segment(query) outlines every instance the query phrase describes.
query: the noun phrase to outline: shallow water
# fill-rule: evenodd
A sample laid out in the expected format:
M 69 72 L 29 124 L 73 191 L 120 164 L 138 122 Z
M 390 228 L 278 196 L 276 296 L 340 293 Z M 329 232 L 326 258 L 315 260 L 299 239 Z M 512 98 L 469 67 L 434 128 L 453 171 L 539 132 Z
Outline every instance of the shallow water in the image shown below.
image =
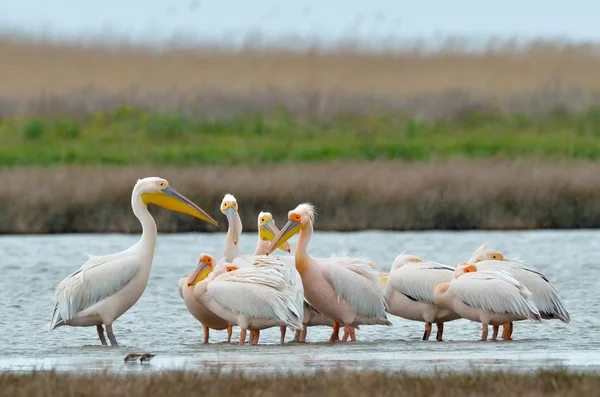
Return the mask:
M 358 342 L 330 346 L 325 343 L 329 336 L 330 327 L 309 327 L 307 344 L 278 345 L 279 328 L 262 331 L 259 346 L 240 346 L 224 343 L 226 331 L 211 331 L 211 345 L 202 345 L 202 327 L 188 312 L 177 290 L 177 281 L 195 269 L 198 253 L 205 252 L 221 256 L 225 234 L 184 234 L 159 236 L 149 284 L 140 300 L 114 324 L 115 335 L 120 344 L 119 348 L 101 347 L 94 327 L 84 328 L 60 327 L 49 333 L 45 327 L 51 317 L 53 306 L 52 298 L 55 285 L 85 262 L 87 252 L 100 255 L 120 251 L 137 241 L 138 235 L 84 235 L 0 236 L 0 295 L 3 308 L 0 323 L 0 369 L 16 371 L 39 369 L 79 372 L 110 371 L 142 372 L 177 369 L 201 370 L 211 368 L 226 370 L 243 369 L 256 372 L 313 370 L 341 366 L 348 368 L 375 368 L 424 372 L 437 370 L 506 369 L 523 371 L 560 366 L 575 370 L 600 369 L 600 354 L 597 338 L 600 326 L 597 288 L 600 269 L 593 253 L 600 251 L 600 231 L 456 232 L 389 232 L 369 231 L 356 233 L 315 233 L 309 249 L 314 256 L 328 256 L 332 253 L 345 251 L 349 254 L 365 256 L 376 262 L 382 271 L 389 269 L 395 256 L 402 251 L 452 265 L 468 259 L 475 248 L 486 241 L 509 256 L 522 258 L 541 269 L 559 289 L 572 318 L 568 325 L 555 320 L 537 324 L 525 321 L 515 323 L 514 341 L 479 342 L 480 325 L 463 319 L 447 323 L 444 332 L 445 342 L 421 341 L 423 324 L 390 316 L 393 326 L 363 326 L 357 333 Z M 130 352 L 151 352 L 157 354 L 150 365 L 124 364 L 123 357 Z M 253 252 L 256 240 L 254 233 L 244 233 L 240 242 L 243 252 Z M 237 326 L 232 339 L 237 342 Z M 287 341 L 294 337 L 288 330 Z

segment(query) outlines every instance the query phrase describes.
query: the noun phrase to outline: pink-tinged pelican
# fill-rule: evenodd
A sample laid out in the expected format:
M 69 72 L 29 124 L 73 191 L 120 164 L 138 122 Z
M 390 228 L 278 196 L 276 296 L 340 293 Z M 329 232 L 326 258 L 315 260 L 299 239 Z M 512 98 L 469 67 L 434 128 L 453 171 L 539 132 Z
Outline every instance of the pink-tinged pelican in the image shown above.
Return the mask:
M 450 283 L 443 283 L 437 286 L 434 291 L 434 300 L 440 306 L 453 311 L 463 317 L 482 324 L 481 340 L 486 342 L 488 334 L 488 325 L 499 325 L 518 320 L 529 319 L 535 321 L 541 321 L 541 316 L 532 298 L 531 292 L 523 285 L 506 272 L 491 270 L 478 271 L 477 267 L 472 264 L 462 264 L 457 267 Z
M 239 344 L 244 346 L 247 330 L 251 331 L 250 344 L 258 344 L 258 331 L 275 326 L 288 326 L 295 330 L 302 330 L 303 306 L 303 289 L 299 274 L 294 267 L 277 256 L 273 257 L 262 256 L 254 259 L 251 266 L 241 268 L 226 262 L 219 263 L 213 272 L 200 282 L 197 281 L 199 275 L 206 270 L 206 266 L 201 264 L 195 273 L 188 278 L 188 285 L 193 287 L 193 294 L 196 299 L 220 317 L 226 319 L 228 323 L 240 326 L 242 330 L 240 337 Z
M 570 322 L 570 315 L 564 305 L 559 295 L 558 289 L 551 283 L 547 277 L 534 266 L 522 262 L 517 259 L 505 259 L 504 255 L 500 252 L 491 248 L 486 243 L 476 249 L 468 263 L 476 264 L 477 268 L 481 270 L 502 270 L 508 272 L 516 279 L 527 287 L 533 294 L 533 300 L 541 315 L 542 319 L 549 320 L 559 320 L 565 323 Z M 513 330 L 513 324 L 511 322 L 503 325 L 502 339 L 506 340 L 511 339 Z M 492 339 L 496 339 L 499 330 L 499 326 L 494 326 Z
M 342 257 L 314 258 L 308 254 L 307 247 L 313 232 L 313 226 L 315 213 L 313 205 L 304 202 L 288 213 L 288 221 L 266 251 L 268 256 L 280 244 L 299 232 L 299 237 L 295 252 L 295 265 L 302 278 L 306 300 L 320 312 L 334 321 L 333 331 L 329 340 L 330 344 L 337 340 L 340 324 L 344 325 L 344 341 L 349 335 L 352 340 L 356 340 L 353 327 L 363 324 L 374 324 L 391 325 L 386 316 L 386 310 L 384 290 L 378 283 L 378 273 L 370 262 L 361 258 Z
M 101 345 L 107 345 L 103 328 L 104 324 L 112 346 L 118 346 L 112 327 L 113 322 L 135 304 L 143 293 L 147 284 L 152 264 L 157 233 L 156 223 L 146 207 L 151 203 L 167 209 L 188 214 L 218 226 L 218 222 L 191 201 L 170 187 L 167 180 L 156 177 L 149 177 L 137 181 L 132 193 L 131 202 L 133 212 L 142 225 L 142 235 L 140 240 L 125 251 L 105 256 L 93 256 L 78 270 L 59 283 L 56 288 L 54 298 L 56 303 L 48 330 L 64 325 L 73 326 L 96 326 Z
M 389 273 L 380 279 L 385 286 L 387 309 L 388 313 L 410 320 L 425 322 L 425 330 L 422 340 L 428 340 L 432 330 L 432 324 L 435 323 L 437 327 L 437 333 L 436 340 L 442 341 L 444 322 L 451 321 L 461 317 L 451 310 L 439 307 L 435 302 L 433 295 L 435 287 L 440 284 L 450 282 L 454 274 L 455 268 L 434 262 L 425 262 L 416 256 L 401 254 L 395 258 Z
M 212 270 L 214 265 L 212 256 L 208 254 L 200 254 L 197 266 L 204 266 L 205 270 L 203 272 L 197 273 L 196 270 L 187 277 L 181 278 L 178 284 L 179 291 L 189 312 L 203 325 L 204 339 L 204 344 L 208 344 L 209 340 L 209 329 L 222 330 L 227 328 L 227 342 L 230 343 L 232 334 L 232 326 L 225 320 L 214 313 L 204 305 L 197 301 L 193 295 L 192 289 L 187 281 L 193 274 L 197 274 L 195 279 L 191 282 L 195 284 L 203 280 L 209 275 Z

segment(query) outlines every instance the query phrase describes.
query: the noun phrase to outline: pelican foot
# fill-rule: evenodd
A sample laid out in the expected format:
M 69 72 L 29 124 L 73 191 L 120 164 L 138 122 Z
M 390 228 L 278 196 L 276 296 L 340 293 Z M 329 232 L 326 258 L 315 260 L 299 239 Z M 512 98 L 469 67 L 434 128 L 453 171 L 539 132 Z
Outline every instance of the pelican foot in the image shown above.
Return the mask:
M 205 326 L 203 326 L 204 339 L 203 342 L 204 344 L 208 344 L 209 342 L 209 327 Z
M 285 326 L 280 326 L 280 334 L 281 332 L 280 340 L 280 344 L 283 345 L 284 345 L 285 341 L 285 337 L 287 329 L 287 327 Z
M 243 346 L 245 345 L 247 330 L 245 329 L 241 329 L 240 331 L 239 346 Z
M 332 333 L 329 340 L 329 343 L 333 343 L 339 341 L 339 335 L 340 323 L 336 322 L 334 322 Z
M 493 332 L 491 340 L 496 341 L 497 339 L 498 334 L 499 330 L 499 326 L 495 325 L 493 327 Z
M 233 330 L 233 325 L 229 324 L 228 323 L 227 330 L 227 343 L 231 343 L 231 339 Z

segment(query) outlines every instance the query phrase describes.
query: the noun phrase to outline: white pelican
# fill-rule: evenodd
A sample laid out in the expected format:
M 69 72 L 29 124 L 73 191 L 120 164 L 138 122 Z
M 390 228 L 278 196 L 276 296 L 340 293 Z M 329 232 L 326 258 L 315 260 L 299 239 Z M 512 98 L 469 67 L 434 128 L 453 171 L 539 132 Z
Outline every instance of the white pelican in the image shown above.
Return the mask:
M 501 271 L 489 270 L 479 271 L 474 264 L 462 264 L 457 267 L 450 283 L 443 283 L 437 286 L 434 291 L 434 300 L 440 306 L 451 310 L 463 317 L 482 324 L 481 341 L 487 340 L 488 330 L 488 324 L 499 325 L 518 320 L 529 319 L 535 321 L 541 321 L 541 316 L 531 297 L 531 292 L 521 283 L 516 280 L 508 273 Z
M 221 212 L 226 216 L 228 223 L 228 230 L 225 243 L 225 260 L 229 263 L 233 263 L 234 259 L 239 258 L 243 259 L 249 264 L 259 255 L 264 255 L 265 252 L 257 253 L 263 250 L 264 243 L 260 242 L 264 239 L 270 240 L 275 236 L 274 232 L 278 231 L 270 213 L 265 213 L 261 212 L 258 219 L 258 232 L 259 236 L 256 251 L 254 255 L 249 255 L 241 253 L 238 244 L 242 231 L 242 223 L 238 211 L 238 204 L 236 198 L 232 195 L 228 193 L 223 198 L 220 208 Z M 291 252 L 289 244 L 282 243 L 277 247 L 285 251 Z M 270 220 L 269 218 L 266 214 L 270 215 Z
M 137 181 L 132 193 L 131 204 L 134 214 L 140 221 L 143 230 L 141 238 L 137 243 L 124 251 L 106 256 L 93 256 L 78 270 L 67 277 L 57 285 L 54 298 L 56 303 L 48 330 L 64 325 L 73 326 L 96 326 L 101 343 L 106 346 L 103 325 L 106 325 L 106 330 L 112 346 L 118 346 L 112 327 L 113 322 L 135 304 L 144 291 L 148 281 L 153 259 L 157 230 L 154 220 L 147 208 L 149 202 L 170 210 L 185 213 L 218 226 L 218 223 L 194 203 L 170 187 L 167 180 L 156 177 L 149 177 Z
M 502 253 L 491 248 L 486 243 L 476 249 L 468 263 L 475 263 L 480 270 L 502 270 L 508 272 L 516 279 L 525 285 L 533 294 L 533 300 L 540 313 L 542 318 L 547 320 L 556 319 L 560 320 L 565 323 L 570 322 L 570 315 L 564 305 L 555 286 L 551 284 L 548 278 L 533 265 L 526 264 L 516 259 L 506 259 Z M 511 339 L 513 328 L 512 322 L 503 325 L 502 339 Z M 499 326 L 494 326 L 492 340 L 497 337 Z
M 344 324 L 344 340 L 348 335 L 355 341 L 354 327 L 363 324 L 374 324 L 391 325 L 387 318 L 384 289 L 378 284 L 378 274 L 372 263 L 361 258 L 344 257 L 314 258 L 307 253 L 307 247 L 313 232 L 313 226 L 315 213 L 313 205 L 304 202 L 288 213 L 288 222 L 273 241 L 267 251 L 267 255 L 274 251 L 277 246 L 299 232 L 299 237 L 295 252 L 295 265 L 302 278 L 306 300 L 320 312 L 334 321 L 333 331 L 329 341 L 331 343 L 337 340 L 340 324 Z
M 254 255 L 256 256 L 261 255 L 265 255 L 268 247 L 271 242 L 279 232 L 279 231 L 273 219 L 273 215 L 269 212 L 260 211 L 258 218 L 258 240 Z M 278 248 L 291 254 L 291 249 L 288 242 L 283 242 Z M 241 230 L 241 221 L 240 223 L 240 232 Z
M 198 266 L 204 265 L 205 271 L 198 273 L 195 271 L 188 276 L 180 279 L 178 285 L 179 291 L 189 312 L 203 325 L 204 339 L 204 344 L 209 343 L 209 329 L 222 330 L 227 328 L 227 342 L 231 343 L 232 326 L 225 320 L 214 313 L 204 305 L 197 301 L 193 295 L 192 289 L 189 285 L 188 280 L 192 275 L 196 275 L 195 279 L 191 280 L 192 285 L 205 279 L 212 270 L 214 265 L 213 256 L 203 253 L 199 257 Z
M 449 266 L 433 262 L 425 262 L 413 255 L 400 254 L 395 259 L 389 274 L 385 275 L 380 279 L 385 286 L 387 309 L 388 313 L 410 320 L 425 322 L 425 330 L 422 340 L 428 340 L 432 330 L 432 324 L 436 322 L 437 330 L 437 340 L 442 342 L 444 322 L 451 321 L 461 317 L 451 310 L 439 307 L 434 301 L 433 294 L 435 287 L 440 284 L 450 282 L 453 276 L 455 269 Z
M 242 329 L 240 336 L 239 344 L 244 346 L 247 329 L 251 331 L 250 343 L 255 345 L 258 341 L 258 331 L 275 326 L 288 326 L 295 330 L 302 330 L 303 306 L 303 289 L 301 280 L 295 268 L 279 257 L 268 257 L 264 256 L 253 259 L 252 266 L 239 268 L 234 265 L 221 262 L 212 273 L 202 281 L 198 283 L 197 276 L 206 270 L 206 265 L 201 264 L 196 271 L 188 280 L 188 285 L 193 287 L 193 294 L 196 300 L 205 305 L 218 316 L 227 320 L 230 324 L 239 325 Z

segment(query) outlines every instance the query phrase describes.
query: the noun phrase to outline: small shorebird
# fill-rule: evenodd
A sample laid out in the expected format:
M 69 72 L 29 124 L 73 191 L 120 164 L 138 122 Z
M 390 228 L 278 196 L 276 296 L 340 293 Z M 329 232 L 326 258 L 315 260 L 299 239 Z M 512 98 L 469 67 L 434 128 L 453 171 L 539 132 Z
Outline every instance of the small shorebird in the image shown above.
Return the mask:
M 126 363 L 134 362 L 137 361 L 138 358 L 142 356 L 142 354 L 136 353 L 130 353 L 125 356 L 124 361 Z
M 155 357 L 155 354 L 147 353 L 143 353 L 140 358 L 140 362 L 141 364 L 148 363 L 152 360 L 153 357 Z

